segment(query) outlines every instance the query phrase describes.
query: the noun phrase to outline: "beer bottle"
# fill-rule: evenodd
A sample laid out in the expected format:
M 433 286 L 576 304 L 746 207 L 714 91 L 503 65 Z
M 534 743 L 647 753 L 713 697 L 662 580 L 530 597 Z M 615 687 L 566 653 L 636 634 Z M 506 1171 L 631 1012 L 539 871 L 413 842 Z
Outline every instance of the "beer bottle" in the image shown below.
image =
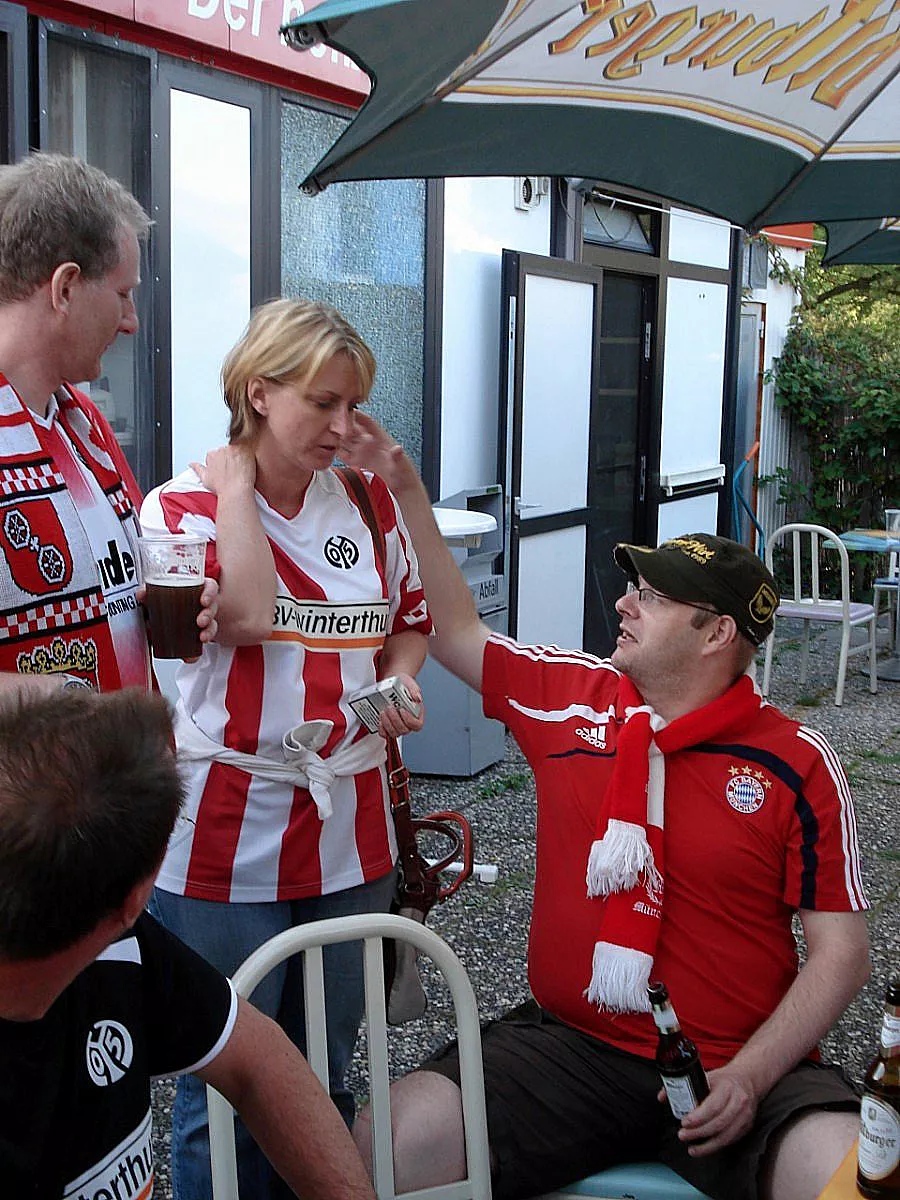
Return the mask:
M 669 998 L 666 986 L 661 982 L 650 982 L 648 993 L 653 1017 L 659 1032 L 655 1061 L 673 1114 L 679 1121 L 695 1108 L 709 1093 L 709 1087 L 696 1044 L 682 1032 Z
M 900 1200 L 900 978 L 894 978 L 887 988 L 879 1051 L 868 1067 L 864 1081 L 858 1149 L 857 1187 L 862 1196 L 884 1200 Z

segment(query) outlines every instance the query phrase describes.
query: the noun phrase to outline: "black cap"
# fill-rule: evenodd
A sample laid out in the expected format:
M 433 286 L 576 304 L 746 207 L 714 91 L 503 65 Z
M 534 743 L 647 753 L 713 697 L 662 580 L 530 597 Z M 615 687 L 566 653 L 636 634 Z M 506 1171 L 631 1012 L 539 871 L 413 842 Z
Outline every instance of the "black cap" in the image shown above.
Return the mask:
M 757 646 L 771 634 L 779 601 L 773 577 L 759 557 L 746 547 L 729 539 L 703 533 L 694 533 L 668 540 L 656 549 L 625 544 L 617 545 L 614 552 L 616 562 L 635 584 L 641 575 L 651 587 L 675 599 L 696 603 L 708 603 L 717 613 L 732 616 L 740 631 Z

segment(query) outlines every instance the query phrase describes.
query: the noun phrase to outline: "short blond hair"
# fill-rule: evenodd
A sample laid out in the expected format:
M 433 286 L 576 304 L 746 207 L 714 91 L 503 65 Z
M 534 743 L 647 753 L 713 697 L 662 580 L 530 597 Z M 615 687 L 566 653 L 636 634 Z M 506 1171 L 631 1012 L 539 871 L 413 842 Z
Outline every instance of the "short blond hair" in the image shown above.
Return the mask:
M 324 303 L 302 299 L 278 299 L 266 303 L 255 309 L 241 338 L 225 358 L 222 370 L 222 383 L 225 401 L 231 413 L 229 441 L 233 443 L 251 440 L 256 436 L 261 418 L 253 407 L 248 394 L 249 382 L 257 377 L 279 383 L 307 384 L 338 354 L 345 354 L 356 370 L 361 397 L 367 398 L 374 383 L 376 364 L 372 351 L 352 325 L 333 307 Z

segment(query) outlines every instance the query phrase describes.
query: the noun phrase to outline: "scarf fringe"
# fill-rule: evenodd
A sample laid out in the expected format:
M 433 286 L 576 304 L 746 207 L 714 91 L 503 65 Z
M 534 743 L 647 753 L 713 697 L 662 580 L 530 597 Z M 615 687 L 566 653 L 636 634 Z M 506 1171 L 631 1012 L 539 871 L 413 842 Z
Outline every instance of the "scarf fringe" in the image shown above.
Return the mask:
M 650 1012 L 650 1004 L 646 993 L 654 959 L 651 955 L 613 943 L 600 941 L 594 946 L 592 975 L 590 984 L 585 993 L 589 1002 L 595 1004 L 601 1009 L 616 1013 L 637 1012 Z
M 586 877 L 588 897 L 607 896 L 615 892 L 632 889 L 637 886 L 642 872 L 647 872 L 648 883 L 658 890 L 661 886 L 662 880 L 653 858 L 644 827 L 612 818 L 609 822 L 603 838 L 592 843 Z

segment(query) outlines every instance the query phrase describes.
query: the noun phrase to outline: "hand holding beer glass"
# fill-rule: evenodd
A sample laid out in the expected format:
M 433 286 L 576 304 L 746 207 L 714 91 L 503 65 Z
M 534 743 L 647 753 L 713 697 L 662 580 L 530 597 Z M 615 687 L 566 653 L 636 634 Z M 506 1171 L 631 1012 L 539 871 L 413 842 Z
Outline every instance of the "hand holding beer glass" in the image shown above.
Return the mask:
M 146 590 L 145 602 L 149 615 L 151 647 L 155 656 L 164 659 L 189 659 L 198 657 L 202 651 L 201 632 L 197 622 L 204 585 L 206 538 L 186 535 L 145 536 L 138 539 L 143 583 Z

